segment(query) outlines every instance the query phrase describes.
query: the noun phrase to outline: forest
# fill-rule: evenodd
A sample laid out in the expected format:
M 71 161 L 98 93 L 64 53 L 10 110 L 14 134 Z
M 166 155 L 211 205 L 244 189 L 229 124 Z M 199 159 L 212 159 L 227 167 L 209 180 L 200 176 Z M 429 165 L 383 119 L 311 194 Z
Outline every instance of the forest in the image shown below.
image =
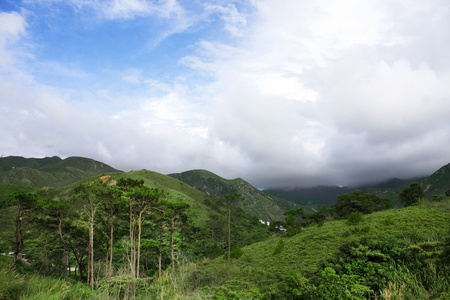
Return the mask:
M 0 258 L 0 299 L 366 299 L 448 299 L 450 295 L 450 198 L 448 193 L 427 200 L 421 186 L 413 182 L 398 195 L 403 207 L 393 207 L 388 199 L 357 190 L 340 195 L 333 206 L 322 206 L 310 212 L 301 207 L 286 211 L 283 219 L 266 224 L 237 207 L 237 203 L 245 203 L 245 195 L 231 193 L 215 198 L 171 177 L 143 170 L 127 173 L 112 173 L 94 176 L 60 188 L 40 188 L 9 186 L 1 200 L 0 219 L 2 228 L 0 250 L 3 254 Z

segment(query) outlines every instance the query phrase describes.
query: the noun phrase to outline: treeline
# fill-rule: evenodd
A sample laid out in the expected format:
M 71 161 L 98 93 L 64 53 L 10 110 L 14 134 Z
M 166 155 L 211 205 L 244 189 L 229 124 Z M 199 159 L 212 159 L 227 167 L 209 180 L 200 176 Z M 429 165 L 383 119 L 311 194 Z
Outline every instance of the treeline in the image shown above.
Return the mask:
M 297 234 L 301 231 L 301 229 L 312 224 L 318 224 L 320 227 L 326 219 L 332 220 L 343 219 L 347 219 L 349 223 L 356 224 L 360 222 L 363 215 L 392 208 L 392 206 L 388 198 L 383 198 L 373 194 L 364 193 L 358 189 L 349 193 L 344 193 L 338 196 L 335 205 L 327 206 L 323 206 L 314 212 L 309 214 L 305 212 L 303 208 L 285 211 L 285 221 L 278 221 L 270 224 L 270 231 L 278 233 L 285 233 L 290 236 Z M 399 194 L 399 200 L 405 207 L 413 205 L 419 202 L 426 201 L 424 191 L 417 182 L 413 182 Z M 444 195 L 435 196 L 433 200 L 440 201 L 450 195 L 450 190 Z
M 114 286 L 127 286 L 127 294 L 134 295 L 139 287 L 139 278 L 161 278 L 163 271 L 169 268 L 175 269 L 178 259 L 206 257 L 213 258 L 222 255 L 230 257 L 230 250 L 236 251 L 240 246 L 265 239 L 268 235 L 267 228 L 238 209 L 229 205 L 224 200 L 221 208 L 216 205 L 217 214 L 209 216 L 208 222 L 200 222 L 196 215 L 201 212 L 193 210 L 188 203 L 169 201 L 169 196 L 163 191 L 144 185 L 144 181 L 124 177 L 114 182 L 100 178 L 79 184 L 66 191 L 47 189 L 36 193 L 16 192 L 1 203 L 1 208 L 8 210 L 13 224 L 12 236 L 13 268 L 17 268 L 18 260 L 24 251 L 31 260 L 32 267 L 42 273 L 73 281 L 84 282 L 92 289 L 107 288 L 114 289 Z
M 414 182 L 398 196 L 405 206 L 413 206 L 405 216 L 406 220 L 399 220 L 387 199 L 357 191 L 341 194 L 333 206 L 325 206 L 309 214 L 300 208 L 285 212 L 285 219 L 266 226 L 233 205 L 245 199 L 239 194 L 226 194 L 222 200 L 212 203 L 216 212 L 201 222 L 199 217 L 204 211 L 195 210 L 192 205 L 179 201 L 168 201 L 173 198 L 164 191 L 146 186 L 143 180 L 123 178 L 116 180 L 101 177 L 95 180 L 88 180 L 63 190 L 44 189 L 36 193 L 16 192 L 0 204 L 3 212 L 7 211 L 11 222 L 8 234 L 13 238 L 10 243 L 14 258 L 11 265 L 21 271 L 20 254 L 25 252 L 32 259 L 30 269 L 60 280 L 38 284 L 49 284 L 60 299 L 97 298 L 196 299 L 390 299 L 390 295 L 396 298 L 444 298 L 449 295 L 450 273 L 449 265 L 450 239 L 443 236 L 442 221 L 448 221 L 448 215 L 420 206 L 425 203 L 422 189 Z M 6 258 L 0 258 L 0 279 L 7 283 L 0 287 L 0 298 L 18 299 L 22 288 L 33 294 L 30 282 L 39 282 L 36 277 L 5 270 Z M 411 229 L 408 213 L 414 221 L 427 226 Z M 449 201 L 443 200 L 442 204 L 448 206 Z M 274 232 L 268 241 L 270 231 Z M 379 214 L 371 213 L 387 210 Z

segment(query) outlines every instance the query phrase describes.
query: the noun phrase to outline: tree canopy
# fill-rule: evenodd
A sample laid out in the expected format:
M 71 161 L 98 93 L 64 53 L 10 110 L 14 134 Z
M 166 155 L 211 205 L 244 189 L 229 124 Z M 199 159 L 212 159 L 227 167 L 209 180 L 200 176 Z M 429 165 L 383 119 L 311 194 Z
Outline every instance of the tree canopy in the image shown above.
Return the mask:
M 379 197 L 374 194 L 368 194 L 363 192 L 359 190 L 355 190 L 349 194 L 344 193 L 337 197 L 337 201 L 335 205 L 335 211 L 338 216 L 344 218 L 351 214 L 353 212 L 360 212 L 366 214 L 377 211 L 383 210 L 392 207 L 388 199 Z
M 410 184 L 408 188 L 406 188 L 400 193 L 399 197 L 401 202 L 406 206 L 410 206 L 416 203 L 420 199 L 426 198 L 425 197 L 425 195 L 421 187 L 418 183 L 414 182 Z

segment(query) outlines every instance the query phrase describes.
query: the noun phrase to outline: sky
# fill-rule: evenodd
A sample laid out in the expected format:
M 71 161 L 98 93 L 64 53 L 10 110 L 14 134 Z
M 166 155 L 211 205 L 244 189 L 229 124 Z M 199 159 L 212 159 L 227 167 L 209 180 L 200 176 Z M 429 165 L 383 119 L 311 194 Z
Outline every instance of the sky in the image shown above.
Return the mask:
M 196 169 L 206 169 L 226 178 L 243 178 L 258 188 L 327 185 L 351 185 L 388 179 L 429 175 L 450 161 L 450 2 L 446 0 L 365 0 L 234 0 L 0 0 L 0 156 L 59 157 L 82 156 L 98 160 L 124 171 L 146 169 L 166 174 Z

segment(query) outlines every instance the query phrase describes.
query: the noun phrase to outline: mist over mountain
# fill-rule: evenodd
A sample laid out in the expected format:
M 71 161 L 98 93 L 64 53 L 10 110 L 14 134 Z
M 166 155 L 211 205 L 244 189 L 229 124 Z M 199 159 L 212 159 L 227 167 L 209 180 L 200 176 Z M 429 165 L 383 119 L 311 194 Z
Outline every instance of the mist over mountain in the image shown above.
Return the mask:
M 283 218 L 283 212 L 295 208 L 299 205 L 305 206 L 310 205 L 333 205 L 339 195 L 357 190 L 375 194 L 380 197 L 388 198 L 394 206 L 401 206 L 398 197 L 399 193 L 412 182 L 419 182 L 428 200 L 432 200 L 434 196 L 443 194 L 450 189 L 450 163 L 443 166 L 428 176 L 404 178 L 392 178 L 362 185 L 347 186 L 325 185 L 305 187 L 277 188 L 270 188 L 259 190 L 242 178 L 226 179 L 206 170 L 192 170 L 168 175 L 188 184 L 209 195 L 221 198 L 226 194 L 239 193 L 243 195 L 246 200 L 236 204 L 243 210 L 263 220 L 269 221 Z M 81 157 L 69 157 L 65 159 L 56 156 L 41 158 L 26 158 L 17 156 L 0 157 L 0 183 L 32 187 L 61 187 L 91 176 L 121 171 L 109 165 L 92 159 Z

